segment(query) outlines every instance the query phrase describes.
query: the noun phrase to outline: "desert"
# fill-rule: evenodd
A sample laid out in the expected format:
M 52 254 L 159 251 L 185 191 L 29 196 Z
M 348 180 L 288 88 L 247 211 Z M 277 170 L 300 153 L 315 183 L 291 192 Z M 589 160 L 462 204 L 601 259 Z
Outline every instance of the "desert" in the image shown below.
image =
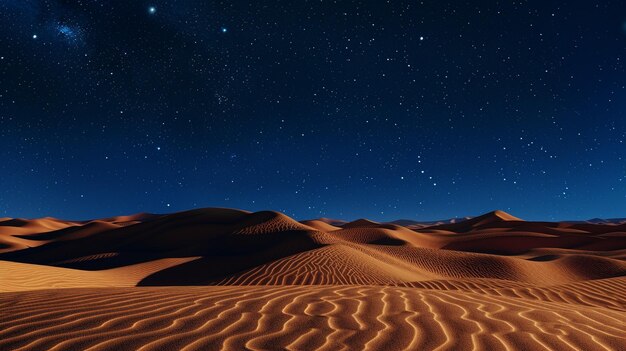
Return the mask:
M 626 343 L 626 225 L 620 220 L 563 222 L 529 222 L 498 210 L 476 217 L 426 223 L 400 221 L 404 225 L 360 219 L 352 222 L 324 219 L 298 221 L 274 211 L 250 212 L 232 209 L 207 208 L 162 215 L 142 214 L 85 221 L 66 221 L 52 218 L 28 219 L 3 218 L 0 224 L 0 350 L 429 350 L 624 350 Z

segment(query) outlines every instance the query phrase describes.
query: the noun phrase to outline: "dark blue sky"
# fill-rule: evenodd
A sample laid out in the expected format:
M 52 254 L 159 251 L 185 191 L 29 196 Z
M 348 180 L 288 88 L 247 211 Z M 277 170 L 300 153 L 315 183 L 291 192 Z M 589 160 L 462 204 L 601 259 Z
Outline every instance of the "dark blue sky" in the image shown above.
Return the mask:
M 251 210 L 274 209 L 300 219 L 319 217 L 390 219 L 433 219 L 472 215 L 500 208 L 525 219 L 570 219 L 598 217 L 626 217 L 626 4 L 622 1 L 527 1 L 517 2 L 475 1 L 336 1 L 117 1 L 1 0 L 0 11 L 0 216 L 23 217 L 51 216 L 80 219 L 144 211 L 162 213 L 200 207 L 231 207 Z

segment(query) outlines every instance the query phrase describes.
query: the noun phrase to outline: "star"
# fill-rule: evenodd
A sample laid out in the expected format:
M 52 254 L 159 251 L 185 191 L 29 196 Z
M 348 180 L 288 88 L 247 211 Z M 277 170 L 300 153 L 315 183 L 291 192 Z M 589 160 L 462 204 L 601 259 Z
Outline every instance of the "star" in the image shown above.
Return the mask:
M 225 27 L 221 27 L 220 31 L 223 33 L 227 33 L 228 29 Z
M 148 13 L 152 15 L 156 13 L 157 10 L 155 6 L 149 6 L 148 9 Z
M 37 34 L 34 34 L 32 37 L 33 39 L 37 39 L 38 38 Z

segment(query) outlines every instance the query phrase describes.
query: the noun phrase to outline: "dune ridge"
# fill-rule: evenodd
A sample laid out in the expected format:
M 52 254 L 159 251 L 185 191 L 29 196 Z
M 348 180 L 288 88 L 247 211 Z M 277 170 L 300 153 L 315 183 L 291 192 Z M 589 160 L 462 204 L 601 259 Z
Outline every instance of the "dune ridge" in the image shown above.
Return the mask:
M 214 350 L 297 350 L 320 349 L 463 350 L 467 349 L 510 350 L 547 349 L 626 350 L 626 226 L 619 221 L 529 222 L 498 210 L 477 217 L 421 223 L 404 220 L 384 224 L 362 218 L 352 222 L 326 219 L 299 221 L 274 211 L 253 212 L 211 208 L 162 215 L 142 214 L 85 221 L 68 221 L 46 218 L 33 220 L 2 218 L 0 227 L 0 349 L 15 350 Z

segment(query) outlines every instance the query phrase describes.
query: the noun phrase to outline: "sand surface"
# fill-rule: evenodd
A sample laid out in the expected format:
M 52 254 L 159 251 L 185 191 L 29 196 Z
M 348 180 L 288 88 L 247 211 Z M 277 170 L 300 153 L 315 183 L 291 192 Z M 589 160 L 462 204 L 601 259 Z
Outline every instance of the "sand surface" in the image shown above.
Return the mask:
M 226 209 L 201 209 L 165 215 L 142 214 L 87 221 L 67 221 L 49 218 L 31 220 L 0 218 L 0 350 L 350 350 L 626 350 L 626 225 L 621 221 L 565 222 L 527 222 L 498 210 L 475 218 L 421 223 L 406 220 L 383 224 L 363 219 L 350 222 L 326 219 L 298 222 L 278 212 L 250 212 Z

